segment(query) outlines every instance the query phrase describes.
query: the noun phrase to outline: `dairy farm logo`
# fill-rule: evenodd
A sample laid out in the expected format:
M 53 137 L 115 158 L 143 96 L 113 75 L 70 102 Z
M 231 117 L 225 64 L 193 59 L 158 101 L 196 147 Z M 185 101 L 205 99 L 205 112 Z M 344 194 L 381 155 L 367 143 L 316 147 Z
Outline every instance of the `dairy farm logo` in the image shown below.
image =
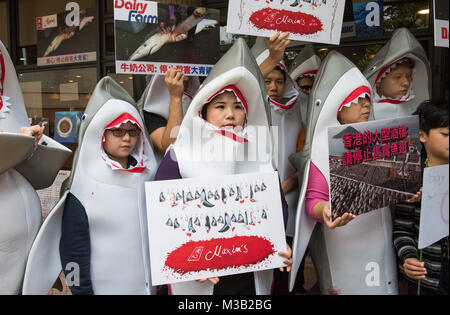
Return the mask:
M 114 0 L 114 14 L 115 20 L 120 20 L 134 22 L 154 24 L 158 24 L 158 14 L 157 3 L 152 1 L 145 1 L 135 0 L 131 1 L 121 0 Z

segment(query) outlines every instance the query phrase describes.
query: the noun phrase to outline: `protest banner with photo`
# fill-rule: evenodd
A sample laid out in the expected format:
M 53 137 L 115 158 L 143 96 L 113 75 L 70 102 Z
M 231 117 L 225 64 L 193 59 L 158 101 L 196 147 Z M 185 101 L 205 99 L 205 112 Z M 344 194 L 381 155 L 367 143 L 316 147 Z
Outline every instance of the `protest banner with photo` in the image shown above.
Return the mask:
M 91 8 L 81 9 L 76 2 L 69 2 L 66 7 L 66 12 L 36 18 L 37 38 L 37 65 L 42 66 L 68 64 L 96 61 L 97 57 L 96 53 L 97 49 L 97 29 L 96 24 L 97 14 L 96 9 Z
M 139 74 L 147 75 L 152 74 L 165 74 L 170 67 L 176 67 L 188 76 L 208 76 L 213 66 L 220 58 L 220 10 L 191 7 L 187 6 L 163 4 L 152 1 L 134 0 L 135 1 L 115 0 L 114 5 L 115 37 L 116 65 L 116 73 Z
M 286 251 L 286 247 L 278 172 L 259 174 L 246 174 L 151 182 L 146 183 L 146 194 L 152 280 L 152 285 L 159 285 L 276 268 L 284 266 L 284 259 L 278 255 L 279 251 Z
M 443 238 L 449 235 L 449 164 L 439 166 L 424 168 L 424 173 L 420 221 L 418 248 L 422 249 L 429 246 Z
M 333 219 L 341 216 L 347 212 L 358 215 L 374 210 L 394 205 L 408 199 L 419 190 L 422 184 L 420 158 L 421 146 L 419 139 L 419 124 L 418 115 L 388 120 L 380 120 L 328 128 L 331 212 Z
M 435 47 L 444 47 L 449 48 L 449 1 L 445 0 L 433 0 L 434 8 L 434 29 Z
M 294 40 L 308 42 L 314 42 L 338 45 L 340 41 L 345 2 L 340 0 L 295 0 L 290 1 L 278 0 L 269 2 L 256 0 L 235 0 L 229 1 L 228 12 L 227 31 L 230 33 L 269 37 L 276 32 L 291 32 L 289 39 Z

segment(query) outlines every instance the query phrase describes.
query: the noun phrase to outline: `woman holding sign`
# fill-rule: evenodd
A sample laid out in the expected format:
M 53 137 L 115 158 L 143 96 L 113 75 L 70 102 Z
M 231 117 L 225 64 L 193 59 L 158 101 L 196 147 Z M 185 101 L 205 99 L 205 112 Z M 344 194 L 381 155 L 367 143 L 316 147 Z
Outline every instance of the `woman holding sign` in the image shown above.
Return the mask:
M 166 180 L 207 176 L 210 177 L 235 174 L 273 172 L 271 139 L 268 126 L 267 107 L 267 96 L 264 91 L 264 82 L 254 58 L 243 40 L 239 39 L 216 65 L 195 96 L 183 120 L 177 140 L 163 160 L 156 174 L 155 180 Z M 170 289 L 173 294 L 270 294 L 272 279 L 272 270 L 253 272 L 218 278 L 172 284 Z M 234 229 L 233 222 L 226 213 L 221 225 L 222 231 Z M 202 191 L 202 205 L 211 206 L 207 198 L 214 198 Z M 285 258 L 285 264 L 291 265 L 289 246 L 288 253 L 278 253 Z M 282 197 L 283 215 L 286 220 L 287 210 L 285 201 Z M 190 219 L 188 229 L 194 233 L 195 224 Z M 255 132 L 263 130 L 264 139 L 256 139 L 262 136 Z M 250 151 L 260 153 L 252 159 Z M 239 196 L 240 192 L 235 190 L 233 197 Z M 264 147 L 258 148 L 258 144 Z

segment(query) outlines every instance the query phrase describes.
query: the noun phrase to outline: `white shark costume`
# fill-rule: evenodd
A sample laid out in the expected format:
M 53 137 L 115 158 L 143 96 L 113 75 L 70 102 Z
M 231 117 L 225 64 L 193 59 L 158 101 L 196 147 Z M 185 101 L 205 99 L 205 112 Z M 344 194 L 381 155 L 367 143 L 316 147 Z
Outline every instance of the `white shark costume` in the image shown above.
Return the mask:
M 387 119 L 412 115 L 419 104 L 426 100 L 430 99 L 431 83 L 431 68 L 425 51 L 421 45 L 408 29 L 404 28 L 400 28 L 393 33 L 392 37 L 388 42 L 375 56 L 368 65 L 364 73 L 371 85 L 374 91 L 372 100 L 373 108 L 371 118 L 376 120 Z M 382 95 L 378 95 L 376 89 L 376 84 L 397 65 L 405 60 L 403 58 L 409 58 L 414 62 L 413 77 L 411 87 L 404 97 L 397 99 L 388 98 Z
M 30 249 L 42 222 L 41 204 L 35 189 L 44 189 L 52 184 L 59 170 L 70 155 L 71 151 L 48 137 L 43 136 L 37 149 L 34 153 L 35 137 L 20 135 L 20 128 L 30 126 L 27 116 L 23 97 L 13 64 L 3 43 L 0 40 L 0 128 L 5 132 L 0 132 L 0 283 L 0 295 L 7 294 L 17 294 L 21 292 L 26 263 Z
M 274 168 L 273 163 L 272 141 L 269 127 L 268 98 L 262 76 L 253 56 L 241 37 L 218 62 L 195 96 L 183 120 L 179 134 L 175 142 L 161 164 L 161 168 L 172 151 L 176 155 L 181 178 L 260 172 L 273 172 Z M 246 112 L 246 123 L 242 131 L 218 128 L 210 124 L 201 117 L 201 112 L 204 106 L 216 96 L 225 91 L 232 91 L 242 103 Z M 172 294 L 209 295 L 214 294 L 214 285 L 208 281 L 201 283 L 191 281 L 171 285 Z M 254 272 L 255 293 L 259 295 L 266 295 L 270 293 L 273 277 L 273 270 Z M 209 161 L 202 159 L 201 152 L 206 148 L 214 149 L 214 152 L 220 152 Z M 198 146 L 191 141 L 192 137 L 197 135 L 196 131 L 200 131 L 205 136 L 198 140 Z M 259 152 L 265 154 L 263 158 L 259 155 L 252 159 L 251 152 Z
M 300 78 L 307 77 L 311 78 L 314 82 L 317 72 L 320 66 L 321 61 L 319 57 L 315 52 L 312 44 L 306 44 L 294 61 L 292 65 L 290 70 L 290 74 L 293 80 L 297 83 Z M 306 128 L 307 122 L 307 109 L 309 97 L 309 92 L 304 91 L 301 89 L 299 89 L 298 105 L 300 108 L 301 120 L 304 128 Z
M 278 131 L 278 136 L 275 153 L 278 151 L 277 158 L 278 161 L 276 166 L 282 182 L 297 171 L 289 161 L 289 156 L 295 153 L 298 136 L 301 130 L 301 120 L 300 107 L 297 101 L 299 94 L 296 84 L 289 74 L 283 61 L 277 64 L 286 73 L 285 91 L 283 97 L 283 104 L 279 103 L 274 100 L 270 99 L 271 117 L 271 126 L 276 126 Z M 298 190 L 296 189 L 285 195 L 289 208 L 289 215 L 286 234 L 289 236 L 294 236 L 294 227 L 295 211 L 297 207 L 298 195 Z M 259 38 L 251 50 L 258 64 L 260 66 L 269 55 L 268 38 Z
M 87 219 L 90 249 L 89 255 L 90 273 L 93 294 L 150 294 L 155 292 L 151 286 L 146 217 L 144 182 L 153 180 L 157 165 L 140 115 L 133 100 L 124 89 L 109 77 L 105 77 L 98 83 L 88 104 L 80 126 L 79 137 L 79 145 L 73 163 L 72 173 L 68 184 L 69 188 L 44 222 L 30 253 L 24 283 L 23 294 L 46 294 L 62 269 L 68 271 L 68 265 L 62 267 L 64 252 L 60 252 L 65 243 L 62 233 L 63 216 L 69 210 L 64 206 L 71 196 L 80 204 L 81 210 L 79 216 Z M 135 149 L 132 154 L 136 161 L 135 165 L 127 169 L 108 159 L 102 148 L 103 135 L 105 130 L 129 121 L 138 126 L 141 132 Z M 79 244 L 73 244 L 73 251 L 79 249 Z M 81 268 L 80 276 L 85 278 L 86 274 Z M 83 228 L 73 224 L 73 228 Z
M 294 262 L 290 276 L 290 290 L 292 290 L 296 274 L 301 261 L 309 244 L 309 250 L 317 272 L 319 288 L 322 294 L 397 294 L 396 256 L 393 248 L 392 235 L 392 222 L 389 208 L 380 209 L 359 216 L 345 226 L 331 230 L 324 224 L 318 223 L 307 214 L 305 209 L 307 184 L 311 162 L 317 167 L 325 178 L 329 187 L 328 135 L 327 127 L 340 125 L 337 116 L 342 106 L 346 106 L 371 93 L 370 84 L 354 64 L 337 52 L 332 51 L 321 64 L 315 83 L 311 92 L 311 110 L 309 114 L 305 148 L 294 156 L 295 163 L 303 177 L 299 182 L 301 186 L 296 221 L 296 232 L 293 245 L 293 258 Z M 375 284 L 369 280 L 373 277 L 380 282 Z
M 165 83 L 165 75 L 155 75 L 150 80 L 143 94 L 138 102 L 138 108 L 146 112 L 157 115 L 163 118 L 167 121 L 169 117 L 169 113 L 170 95 L 166 84 Z M 185 115 L 194 95 L 200 86 L 200 81 L 198 77 L 193 77 L 189 82 L 188 86 L 182 97 L 182 107 L 183 115 Z M 161 154 L 155 151 L 158 161 L 162 158 Z

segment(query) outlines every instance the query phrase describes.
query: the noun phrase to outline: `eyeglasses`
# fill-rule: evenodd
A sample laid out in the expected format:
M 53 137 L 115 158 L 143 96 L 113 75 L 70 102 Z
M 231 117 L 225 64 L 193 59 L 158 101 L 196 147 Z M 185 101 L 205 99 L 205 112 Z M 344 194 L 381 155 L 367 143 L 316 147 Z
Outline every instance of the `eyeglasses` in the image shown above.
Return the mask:
M 115 137 L 121 137 L 125 136 L 126 133 L 128 133 L 130 137 L 136 137 L 139 135 L 140 131 L 139 129 L 130 129 L 116 128 L 114 129 L 108 129 L 108 131 L 111 131 Z
M 299 87 L 303 90 L 310 90 L 312 87 L 312 85 L 304 85 Z

